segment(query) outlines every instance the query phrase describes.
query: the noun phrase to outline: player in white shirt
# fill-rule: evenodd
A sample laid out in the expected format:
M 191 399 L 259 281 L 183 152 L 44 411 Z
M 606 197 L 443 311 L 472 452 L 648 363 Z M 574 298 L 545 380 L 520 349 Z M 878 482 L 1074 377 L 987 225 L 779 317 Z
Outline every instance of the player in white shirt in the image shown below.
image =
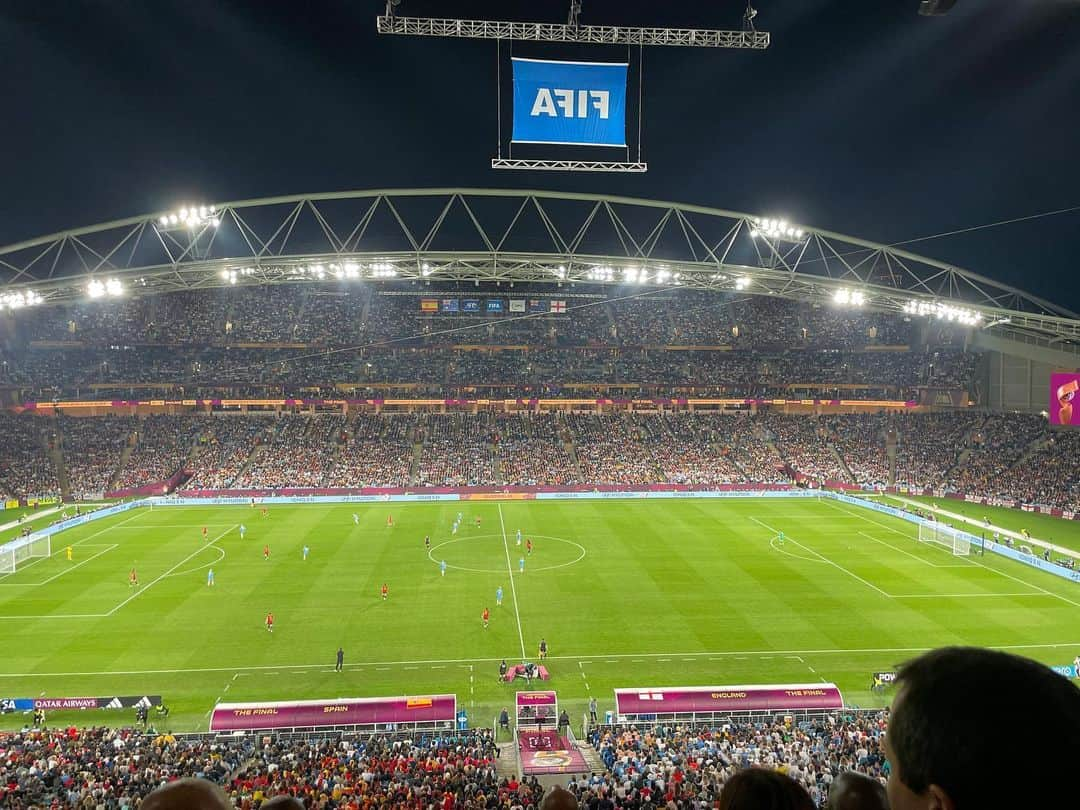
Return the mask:
M 358 514 L 354 513 L 353 512 L 352 516 L 354 524 L 354 525 L 359 525 L 359 518 Z

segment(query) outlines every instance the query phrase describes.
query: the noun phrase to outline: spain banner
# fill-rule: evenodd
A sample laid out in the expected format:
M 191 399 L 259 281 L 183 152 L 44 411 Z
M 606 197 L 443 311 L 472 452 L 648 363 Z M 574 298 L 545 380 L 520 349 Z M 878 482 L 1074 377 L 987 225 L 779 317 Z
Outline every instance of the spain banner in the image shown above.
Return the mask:
M 439 301 L 436 299 L 422 299 L 420 303 L 421 312 L 426 312 L 437 313 L 439 310 Z

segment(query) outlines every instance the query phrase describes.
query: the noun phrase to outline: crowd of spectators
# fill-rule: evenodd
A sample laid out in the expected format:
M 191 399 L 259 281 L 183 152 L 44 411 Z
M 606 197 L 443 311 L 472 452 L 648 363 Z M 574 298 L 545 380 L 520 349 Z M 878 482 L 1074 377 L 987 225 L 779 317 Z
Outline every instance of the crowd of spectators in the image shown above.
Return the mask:
M 240 473 L 251 454 L 264 440 L 268 431 L 273 425 L 269 418 L 262 416 L 245 416 L 229 414 L 207 418 L 199 441 L 200 449 L 192 461 L 193 476 L 184 484 L 184 489 L 227 489 Z
M 247 464 L 231 483 L 232 488 L 283 488 L 287 487 L 316 488 L 326 486 L 328 474 L 333 465 L 337 441 L 344 420 L 328 415 L 309 417 L 297 414 L 284 414 L 275 420 L 269 435 L 257 452 L 253 453 Z
M 617 388 L 644 395 L 711 395 L 735 397 L 907 398 L 917 386 L 971 387 L 980 356 L 947 342 L 915 350 L 912 324 L 899 316 L 849 312 L 761 296 L 725 296 L 682 289 L 638 297 L 566 294 L 567 312 L 508 316 L 477 313 L 421 312 L 420 300 L 465 293 L 451 289 L 380 288 L 305 284 L 182 292 L 113 301 L 94 301 L 36 310 L 0 360 L 0 383 L 19 387 L 24 399 L 73 398 L 146 398 L 154 392 L 208 398 L 254 394 L 311 395 L 345 384 L 369 397 L 390 390 L 456 397 L 470 391 L 510 396 L 553 394 L 576 386 Z M 468 295 L 506 297 L 507 290 L 473 288 Z M 541 309 L 556 300 L 545 295 Z
M 499 777 L 497 763 L 498 752 L 489 730 L 476 730 L 446 734 L 301 736 L 291 738 L 199 735 L 181 738 L 137 732 L 131 729 L 71 728 L 0 734 L 0 805 L 10 806 L 135 807 L 152 791 L 179 778 L 196 777 L 219 784 L 235 808 L 253 810 L 276 796 L 293 796 L 309 808 L 430 808 L 537 807 L 544 792 L 535 778 Z M 619 810 L 652 806 L 713 807 L 725 782 L 738 772 L 755 766 L 784 773 L 804 787 L 818 806 L 823 806 L 834 778 L 852 770 L 883 781 L 889 770 L 880 744 L 887 725 L 887 712 L 791 722 L 780 719 L 746 723 L 733 721 L 713 726 L 597 727 L 589 734 L 607 770 L 568 779 L 567 787 L 582 807 L 604 806 Z
M 827 429 L 817 418 L 768 412 L 763 418 L 763 427 L 772 437 L 782 457 L 796 477 L 820 483 L 829 482 L 851 483 L 851 479 L 837 454 L 830 445 Z
M 650 802 L 656 807 L 673 801 L 677 807 L 713 807 L 724 784 L 736 771 L 758 766 L 784 773 L 806 789 L 817 806 L 824 806 L 831 783 L 841 772 L 856 771 L 883 782 L 888 773 L 881 744 L 888 720 L 887 712 L 814 719 L 796 723 L 783 720 L 750 722 L 733 721 L 710 727 L 676 725 L 640 728 L 600 727 L 591 732 L 591 740 L 609 771 L 572 781 L 568 787 L 582 806 L 591 807 L 593 800 L 606 798 L 617 808 L 640 808 Z
M 956 465 L 959 455 L 967 444 L 971 433 L 979 428 L 985 420 L 985 414 L 957 412 L 937 413 L 900 416 L 895 419 L 897 433 L 896 440 L 895 484 L 919 489 L 942 486 L 948 473 Z
M 57 497 L 60 493 L 60 487 L 57 477 L 55 464 L 46 452 L 47 443 L 51 441 L 52 421 L 40 419 L 29 415 L 17 416 L 0 412 L 0 496 L 7 498 Z
M 363 735 L 289 740 L 249 737 L 218 738 L 201 736 L 178 739 L 170 735 L 145 735 L 129 729 L 67 729 L 54 731 L 34 730 L 0 735 L 0 807 L 136 807 L 151 791 L 178 778 L 196 777 L 220 784 L 236 807 L 249 810 L 276 796 L 293 795 L 312 807 L 467 807 L 478 797 L 512 798 L 536 803 L 543 792 L 534 781 L 510 784 L 499 780 L 494 769 L 496 750 L 489 731 L 478 730 L 437 737 L 418 735 L 415 739 Z
M 387 416 L 358 415 L 347 426 L 342 446 L 337 453 L 328 479 L 331 486 L 348 488 L 369 487 L 404 487 L 410 483 L 410 474 L 413 458 L 413 441 L 419 417 L 409 414 L 396 414 Z
M 0 494 L 10 497 L 46 496 L 58 492 L 57 468 L 47 449 L 55 444 L 75 497 L 163 482 L 179 471 L 191 473 L 180 489 L 211 489 L 619 485 L 682 484 L 698 486 L 808 482 L 878 487 L 892 486 L 976 495 L 1080 512 L 1080 485 L 1065 473 L 1079 449 L 1073 433 L 1052 433 L 1041 417 L 963 412 L 797 415 L 768 410 L 756 414 L 692 411 L 493 411 L 441 413 L 281 413 L 157 415 L 145 417 L 2 417 L 8 441 L 0 452 Z
M 123 453 L 133 443 L 136 421 L 133 417 L 116 417 L 92 418 L 59 416 L 58 426 L 69 485 L 71 493 L 77 497 L 99 495 L 110 490 L 112 480 L 118 471 Z
M 983 488 L 975 491 L 995 497 L 1012 499 L 1025 503 L 1033 503 L 1080 513 L 1080 479 L 1073 471 L 1080 454 L 1080 431 L 1062 431 L 1045 438 L 1037 448 L 1013 467 L 1002 471 L 994 478 L 986 481 Z
M 879 413 L 820 417 L 820 422 L 827 438 L 840 455 L 856 483 L 864 486 L 883 487 L 892 484 L 887 446 L 889 435 L 895 437 L 888 414 Z
M 496 416 L 494 439 L 503 482 L 527 486 L 569 486 L 582 482 L 576 463 L 565 448 L 570 436 L 556 414 L 548 412 L 507 414 Z
M 114 481 L 113 489 L 118 490 L 139 487 L 168 480 L 181 469 L 189 456 L 206 420 L 202 417 L 187 415 L 152 415 L 139 420 L 135 428 L 136 443 L 130 455 Z
M 489 486 L 496 483 L 492 445 L 492 420 L 490 414 L 480 413 L 475 415 L 455 414 L 433 414 L 425 416 L 419 428 L 423 441 L 416 482 L 422 486 Z

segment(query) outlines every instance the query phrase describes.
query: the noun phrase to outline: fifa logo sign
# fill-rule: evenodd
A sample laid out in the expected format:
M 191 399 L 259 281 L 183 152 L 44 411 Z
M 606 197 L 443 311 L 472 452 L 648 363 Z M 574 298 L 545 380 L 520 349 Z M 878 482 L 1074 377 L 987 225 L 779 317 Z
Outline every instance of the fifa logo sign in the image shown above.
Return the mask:
M 593 110 L 598 111 L 598 118 L 605 120 L 609 118 L 610 100 L 610 92 L 606 90 L 579 90 L 541 87 L 537 90 L 530 114 L 533 118 L 539 116 L 588 119 Z

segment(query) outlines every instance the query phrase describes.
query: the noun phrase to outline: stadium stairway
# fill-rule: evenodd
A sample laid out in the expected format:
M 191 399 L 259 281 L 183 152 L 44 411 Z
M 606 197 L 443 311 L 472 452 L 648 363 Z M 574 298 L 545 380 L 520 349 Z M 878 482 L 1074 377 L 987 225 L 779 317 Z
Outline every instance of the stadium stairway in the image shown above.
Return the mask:
M 591 743 L 581 740 L 575 740 L 575 745 L 584 758 L 588 766 L 591 773 L 602 773 L 606 771 L 606 767 L 603 762 L 598 753 Z
M 886 441 L 886 456 L 888 471 L 887 484 L 893 487 L 896 483 L 897 434 L 895 430 L 891 430 L 887 432 Z
M 1025 449 L 1020 457 L 1013 466 L 1014 468 L 1026 463 L 1033 455 L 1043 448 L 1050 444 L 1050 438 L 1046 437 L 1040 437 L 1029 444 Z
M 69 498 L 71 493 L 70 482 L 62 452 L 59 448 L 59 442 L 57 442 L 57 446 L 50 448 L 46 451 L 48 456 L 54 465 L 61 494 L 63 498 Z
M 409 469 L 409 479 L 410 485 L 416 485 L 419 481 L 419 474 L 423 445 L 421 442 L 414 442 L 412 445 L 412 458 Z
M 129 436 L 122 451 L 116 467 L 112 473 L 109 480 L 107 491 L 115 490 L 120 473 L 124 470 L 136 446 L 136 442 L 133 438 L 137 439 L 138 431 Z
M 855 478 L 851 470 L 843 456 L 834 444 L 827 445 L 829 450 L 851 483 L 858 483 Z
M 497 743 L 498 752 L 498 756 L 496 760 L 496 770 L 499 780 L 511 778 L 521 779 L 521 775 L 518 768 L 518 760 L 516 754 L 516 743 L 513 741 Z

